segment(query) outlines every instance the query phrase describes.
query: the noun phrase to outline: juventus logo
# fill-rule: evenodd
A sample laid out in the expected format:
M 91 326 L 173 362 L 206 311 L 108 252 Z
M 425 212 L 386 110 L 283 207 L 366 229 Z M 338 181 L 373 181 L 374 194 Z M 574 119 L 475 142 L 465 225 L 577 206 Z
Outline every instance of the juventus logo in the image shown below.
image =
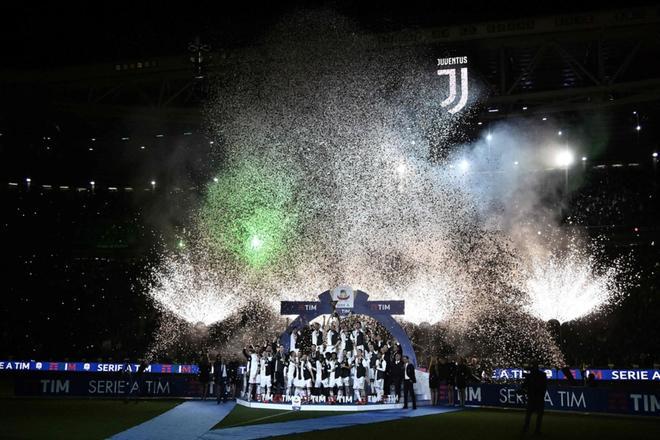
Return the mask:
M 458 68 L 452 68 L 448 69 L 441 69 L 436 72 L 441 76 L 447 75 L 449 78 L 449 96 L 441 102 L 441 107 L 446 107 L 452 104 L 456 101 L 457 89 L 457 74 Z M 464 108 L 467 103 L 468 97 L 468 71 L 467 67 L 460 67 L 461 83 L 461 94 L 457 103 L 452 107 L 448 109 L 449 113 L 454 114 Z M 462 57 L 442 58 L 438 59 L 438 66 L 447 66 L 457 64 L 467 64 L 467 56 Z

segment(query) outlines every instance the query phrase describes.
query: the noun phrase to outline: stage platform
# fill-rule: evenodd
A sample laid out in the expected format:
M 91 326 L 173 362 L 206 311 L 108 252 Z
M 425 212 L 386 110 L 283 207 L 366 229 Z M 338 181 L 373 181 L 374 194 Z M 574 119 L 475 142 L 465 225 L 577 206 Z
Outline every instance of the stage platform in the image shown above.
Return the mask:
M 313 403 L 304 403 L 300 405 L 300 411 L 328 411 L 345 412 L 368 411 L 393 410 L 403 408 L 403 403 L 387 404 L 389 403 L 345 404 Z M 250 401 L 249 402 L 241 399 L 237 399 L 236 404 L 246 407 L 258 409 L 293 410 L 291 402 L 281 403 Z

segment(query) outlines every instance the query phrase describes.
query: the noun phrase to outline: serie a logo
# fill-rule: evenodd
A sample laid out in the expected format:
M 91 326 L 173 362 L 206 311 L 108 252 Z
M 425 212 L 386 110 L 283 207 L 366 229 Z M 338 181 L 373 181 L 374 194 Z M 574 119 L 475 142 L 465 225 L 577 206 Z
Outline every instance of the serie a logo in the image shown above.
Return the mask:
M 457 73 L 459 67 L 455 67 L 453 68 L 442 68 L 437 71 L 438 75 L 442 76 L 447 75 L 449 78 L 449 96 L 440 103 L 443 108 L 452 104 L 456 101 L 457 91 Z M 460 67 L 461 86 L 461 95 L 456 104 L 452 107 L 448 109 L 449 113 L 454 114 L 464 108 L 467 103 L 468 97 L 468 71 L 467 67 Z M 462 57 L 438 58 L 438 67 L 467 65 L 468 61 L 468 56 L 460 56 Z

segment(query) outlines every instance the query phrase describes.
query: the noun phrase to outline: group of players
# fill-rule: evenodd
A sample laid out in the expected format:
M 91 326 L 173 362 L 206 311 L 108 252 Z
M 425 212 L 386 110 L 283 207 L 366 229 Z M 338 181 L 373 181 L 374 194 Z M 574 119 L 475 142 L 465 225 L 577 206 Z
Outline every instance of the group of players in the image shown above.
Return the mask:
M 334 313 L 327 321 L 323 317 L 323 325 L 317 322 L 294 331 L 290 335 L 290 351 L 285 354 L 283 346 L 275 341 L 256 347 L 252 345 L 244 348 L 243 352 L 247 360 L 244 389 L 245 399 L 252 400 L 256 394 L 263 395 L 280 394 L 288 396 L 298 395 L 308 398 L 313 395 L 338 398 L 352 395 L 357 402 L 366 402 L 366 395 L 374 395 L 377 401 L 383 401 L 384 394 L 389 394 L 390 384 L 394 386 L 396 395 L 400 396 L 403 379 L 414 382 L 414 368 L 403 354 L 399 343 L 392 340 L 384 340 L 382 335 L 374 333 L 360 321 L 349 318 L 341 319 Z

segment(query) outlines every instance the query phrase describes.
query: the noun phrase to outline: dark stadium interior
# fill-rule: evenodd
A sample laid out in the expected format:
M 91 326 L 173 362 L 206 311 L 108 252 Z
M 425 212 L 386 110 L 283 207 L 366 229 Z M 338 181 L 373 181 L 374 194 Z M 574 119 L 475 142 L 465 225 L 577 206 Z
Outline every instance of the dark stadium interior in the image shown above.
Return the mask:
M 191 212 L 213 172 L 210 162 L 222 158 L 222 140 L 214 138 L 206 128 L 205 101 L 211 96 L 214 76 L 231 64 L 256 60 L 269 49 L 261 32 L 304 2 L 287 2 L 255 11 L 246 6 L 231 14 L 208 14 L 198 6 L 167 17 L 154 13 L 147 25 L 141 17 L 147 10 L 74 18 L 65 9 L 14 8 L 15 20 L 2 33 L 7 49 L 0 72 L 0 142 L 3 212 L 4 278 L 7 283 L 0 302 L 0 359 L 108 359 L 137 358 L 148 348 L 160 314 L 145 295 L 149 266 L 156 263 L 160 249 L 175 249 L 189 219 L 182 212 Z M 584 150 L 589 159 L 570 169 L 571 197 L 562 220 L 593 236 L 603 237 L 608 258 L 633 254 L 636 282 L 625 301 L 595 320 L 578 320 L 562 325 L 562 348 L 572 365 L 654 366 L 660 354 L 660 219 L 658 159 L 660 148 L 660 38 L 656 25 L 608 28 L 601 32 L 571 31 L 526 37 L 468 38 L 448 44 L 432 40 L 433 30 L 438 27 L 557 14 L 555 4 L 520 10 L 508 5 L 488 12 L 462 6 L 448 12 L 442 4 L 405 13 L 396 6 L 355 6 L 333 1 L 330 6 L 356 21 L 363 31 L 379 36 L 391 52 L 413 44 L 447 56 L 467 53 L 490 93 L 471 117 L 467 138 L 477 138 L 483 126 L 503 119 L 518 121 L 546 119 L 576 138 L 591 140 Z M 603 3 L 600 7 L 568 5 L 558 12 L 578 13 L 615 7 Z M 199 42 L 210 45 L 201 63 L 194 60 Z M 639 1 L 640 11 L 658 14 L 658 9 Z M 541 170 L 550 178 L 563 179 L 565 175 Z

